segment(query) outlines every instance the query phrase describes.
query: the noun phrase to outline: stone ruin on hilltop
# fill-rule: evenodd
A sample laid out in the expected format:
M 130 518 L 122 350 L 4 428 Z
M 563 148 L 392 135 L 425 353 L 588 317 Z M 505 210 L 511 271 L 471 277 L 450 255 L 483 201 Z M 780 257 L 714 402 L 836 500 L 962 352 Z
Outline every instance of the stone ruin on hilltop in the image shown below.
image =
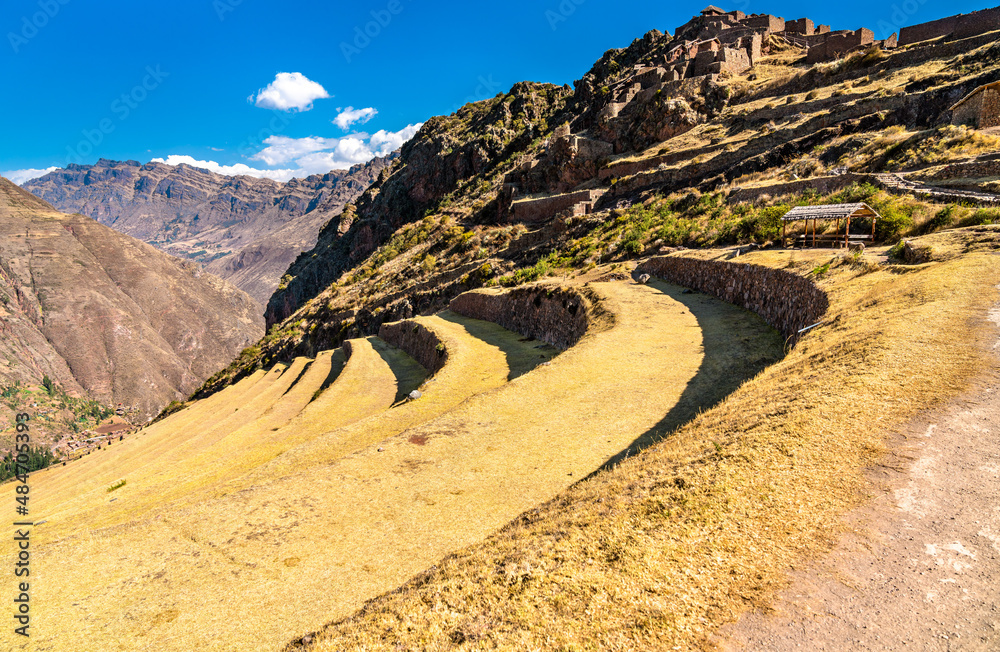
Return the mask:
M 887 50 L 936 38 L 964 39 L 1000 29 L 1000 7 L 907 27 L 883 40 L 876 40 L 872 29 L 833 30 L 827 25 L 816 25 L 809 17 L 790 20 L 767 14 L 751 14 L 709 6 L 671 34 L 653 30 L 624 50 L 610 50 L 577 85 L 577 97 L 589 107 L 580 118 L 555 130 L 542 156 L 525 162 L 507 176 L 498 201 L 498 219 L 522 222 L 537 222 L 560 216 L 584 215 L 593 211 L 607 190 L 607 160 L 613 155 L 642 150 L 683 133 L 714 117 L 727 103 L 728 88 L 719 83 L 722 78 L 745 73 L 776 47 L 792 46 L 804 51 L 806 64 L 829 62 L 872 47 Z M 994 124 L 997 104 L 993 87 L 974 94 L 956 106 L 956 119 L 977 126 Z M 670 154 L 616 167 L 628 175 L 669 161 Z

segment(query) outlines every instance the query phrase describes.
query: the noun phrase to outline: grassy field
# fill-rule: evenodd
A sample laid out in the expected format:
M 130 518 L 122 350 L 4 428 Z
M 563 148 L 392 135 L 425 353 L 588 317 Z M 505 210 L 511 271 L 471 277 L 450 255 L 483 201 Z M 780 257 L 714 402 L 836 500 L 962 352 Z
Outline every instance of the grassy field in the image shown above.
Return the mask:
M 968 388 L 984 368 L 994 334 L 985 317 L 996 302 L 1000 263 L 995 254 L 996 226 L 931 235 L 933 262 L 910 266 L 880 263 L 863 257 L 845 257 L 829 251 L 764 251 L 740 260 L 808 273 L 832 264 L 816 281 L 829 294 L 831 306 L 824 325 L 807 334 L 788 356 L 646 451 L 578 484 L 541 507 L 529 511 L 489 539 L 445 559 L 400 589 L 371 602 L 355 616 L 334 622 L 304 643 L 292 643 L 288 649 L 552 650 L 712 649 L 711 633 L 749 608 L 764 608 L 785 583 L 787 570 L 828 549 L 841 530 L 841 516 L 868 495 L 863 470 L 880 462 L 885 436 L 910 417 Z M 693 255 L 721 258 L 725 253 L 705 251 Z
M 37 514 L 48 521 L 36 531 L 38 637 L 32 641 L 61 649 L 183 650 L 278 649 L 295 633 L 317 629 L 332 616 L 345 616 L 453 551 L 478 542 L 527 509 L 551 499 L 635 443 L 637 449 L 689 419 L 781 356 L 780 338 L 756 316 L 702 295 L 685 295 L 677 287 L 616 281 L 591 285 L 615 318 L 615 327 L 592 334 L 564 354 L 494 325 L 448 313 L 418 320 L 439 335 L 450 352 L 446 366 L 422 386 L 423 398 L 389 407 L 399 391 L 394 374 L 379 378 L 379 340 L 352 340 L 352 354 L 333 383 L 312 402 L 306 400 L 337 367 L 332 354 L 263 371 L 156 424 L 131 443 L 94 453 L 77 464 L 36 474 Z M 296 434 L 292 425 L 325 400 L 326 430 L 278 453 L 275 433 Z M 372 415 L 338 428 L 331 424 L 355 402 L 370 405 Z M 355 383 L 336 405 L 326 398 L 343 383 Z

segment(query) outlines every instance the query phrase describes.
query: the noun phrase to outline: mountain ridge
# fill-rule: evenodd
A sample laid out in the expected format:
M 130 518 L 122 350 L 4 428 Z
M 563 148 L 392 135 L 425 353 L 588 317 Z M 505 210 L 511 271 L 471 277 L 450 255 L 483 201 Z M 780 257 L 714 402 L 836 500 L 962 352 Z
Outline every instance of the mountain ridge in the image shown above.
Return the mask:
M 227 282 L 203 271 L 196 263 L 179 260 L 81 215 L 67 215 L 4 178 L 0 178 L 0 324 L 7 367 L 0 369 L 0 383 L 39 383 L 46 375 L 67 391 L 133 407 L 144 417 L 152 416 L 170 401 L 183 397 L 261 333 L 259 304 Z
M 263 304 L 271 296 L 286 268 L 300 252 L 311 248 L 319 231 L 333 213 L 360 194 L 395 157 L 390 155 L 351 168 L 284 182 L 245 176 L 226 176 L 185 164 L 173 166 L 158 162 L 116 161 L 101 159 L 94 165 L 73 164 L 29 181 L 22 186 L 64 212 L 82 214 L 146 242 L 170 254 L 203 264 L 208 271 L 233 282 Z

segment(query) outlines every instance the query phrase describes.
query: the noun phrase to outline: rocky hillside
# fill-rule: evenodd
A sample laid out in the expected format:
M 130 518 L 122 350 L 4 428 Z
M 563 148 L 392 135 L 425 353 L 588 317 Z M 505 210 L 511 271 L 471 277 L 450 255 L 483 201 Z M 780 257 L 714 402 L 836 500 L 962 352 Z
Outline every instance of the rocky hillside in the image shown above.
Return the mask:
M 160 163 L 116 162 L 102 159 L 92 166 L 73 165 L 25 183 L 24 187 L 65 213 L 81 213 L 173 255 L 203 263 L 208 271 L 228 280 L 264 304 L 278 285 L 279 279 L 298 254 L 314 246 L 321 226 L 364 191 L 393 158 L 388 156 L 353 168 L 281 183 L 247 176 L 229 177 L 185 165 L 173 166 Z
M 609 50 L 572 88 L 523 82 L 497 97 L 465 106 L 454 114 L 430 119 L 370 188 L 325 226 L 314 249 L 298 257 L 267 306 L 269 337 L 205 387 L 207 393 L 263 363 L 336 347 L 345 337 L 375 333 L 381 323 L 441 309 L 457 294 L 486 285 L 508 286 L 679 246 L 769 243 L 780 236 L 780 216 L 794 203 L 814 203 L 833 191 L 846 201 L 867 201 L 881 211 L 876 234 L 884 242 L 956 222 L 955 211 L 943 217 L 893 196 L 907 194 L 905 185 L 886 182 L 885 173 L 912 173 L 971 160 L 987 160 L 1000 150 L 997 136 L 952 124 L 951 106 L 979 86 L 1000 79 L 995 32 L 938 38 L 898 48 L 892 39 L 856 48 L 840 60 L 809 61 L 831 32 L 802 36 L 776 17 L 708 13 L 679 28 L 680 38 L 654 29 L 625 48 Z M 697 54 L 692 35 L 730 45 Z M 961 179 L 963 187 L 979 187 L 976 179 Z M 961 220 L 983 220 L 971 212 Z
M 227 282 L 204 272 L 198 264 L 181 261 L 83 216 L 64 214 L 5 179 L 0 181 L 0 387 L 40 385 L 46 376 L 58 387 L 72 394 L 133 407 L 140 418 L 154 415 L 169 402 L 187 395 L 262 333 L 259 304 Z

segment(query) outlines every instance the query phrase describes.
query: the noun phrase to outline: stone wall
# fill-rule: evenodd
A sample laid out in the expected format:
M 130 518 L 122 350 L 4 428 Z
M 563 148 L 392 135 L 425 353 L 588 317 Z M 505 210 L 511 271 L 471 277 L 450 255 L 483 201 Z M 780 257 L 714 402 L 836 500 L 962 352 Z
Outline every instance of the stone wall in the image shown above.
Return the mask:
M 941 37 L 952 33 L 957 25 L 957 16 L 951 16 L 937 20 L 902 28 L 899 33 L 899 44 L 903 46 L 918 42 Z
M 378 335 L 381 339 L 405 352 L 427 369 L 431 374 L 435 373 L 445 366 L 448 358 L 448 352 L 444 344 L 435 333 L 416 321 L 408 320 L 381 325 Z
M 675 284 L 703 292 L 756 313 L 786 338 L 795 337 L 799 330 L 821 321 L 829 306 L 827 295 L 807 278 L 785 271 L 756 265 L 718 261 L 709 261 L 675 255 L 650 259 L 637 268 L 636 274 L 649 274 Z
M 979 129 L 985 129 L 1000 126 L 1000 83 L 995 83 L 976 90 L 973 95 L 952 110 L 952 125 L 966 125 Z
M 988 88 L 983 91 L 982 108 L 981 116 L 978 128 L 983 129 L 1000 126 L 1000 90 L 996 87 Z
M 537 222 L 550 219 L 564 211 L 571 210 L 576 214 L 582 207 L 599 199 L 603 192 L 599 190 L 584 190 L 571 193 L 533 199 L 526 199 L 513 202 L 511 209 L 511 217 L 514 221 L 525 222 Z
M 952 125 L 966 125 L 978 128 L 983 107 L 983 92 L 978 92 L 970 98 L 962 103 L 952 111 Z
M 937 20 L 902 28 L 899 33 L 899 45 L 903 46 L 940 37 L 951 35 L 957 38 L 965 38 L 982 34 L 1000 29 L 1000 7 L 995 7 L 965 14 L 951 16 Z
M 815 28 L 813 21 L 807 18 L 802 18 L 791 21 L 786 21 L 785 27 L 785 31 L 789 33 L 798 34 L 809 36 L 814 34 Z
M 970 37 L 997 30 L 1000 30 L 1000 7 L 993 7 L 995 8 L 986 9 L 959 16 L 954 30 L 953 37 L 958 39 Z
M 778 32 L 782 32 L 786 30 L 786 21 L 782 18 L 765 14 L 756 14 L 739 21 L 741 25 L 752 28 L 763 29 L 767 34 Z
M 729 194 L 728 199 L 729 203 L 754 202 L 764 196 L 777 197 L 793 194 L 799 194 L 807 190 L 815 190 L 823 194 L 836 192 L 854 183 L 859 183 L 871 182 L 871 177 L 865 174 L 848 173 L 841 175 L 811 178 L 797 181 L 752 188 L 739 188 Z
M 865 27 L 854 31 L 843 31 L 833 32 L 817 37 L 822 40 L 811 46 L 807 53 L 807 63 L 811 64 L 826 61 L 837 59 L 855 50 L 874 45 L 874 33 Z
M 987 161 L 963 162 L 947 165 L 929 174 L 918 174 L 912 175 L 917 178 L 931 180 L 944 180 L 960 178 L 983 178 L 1000 177 L 1000 160 L 991 160 Z
M 507 329 L 544 342 L 561 349 L 566 349 L 578 342 L 589 329 L 594 308 L 593 302 L 576 290 L 543 287 L 520 288 L 508 291 L 484 289 L 462 294 L 452 301 L 449 309 L 464 316 L 496 323 Z

